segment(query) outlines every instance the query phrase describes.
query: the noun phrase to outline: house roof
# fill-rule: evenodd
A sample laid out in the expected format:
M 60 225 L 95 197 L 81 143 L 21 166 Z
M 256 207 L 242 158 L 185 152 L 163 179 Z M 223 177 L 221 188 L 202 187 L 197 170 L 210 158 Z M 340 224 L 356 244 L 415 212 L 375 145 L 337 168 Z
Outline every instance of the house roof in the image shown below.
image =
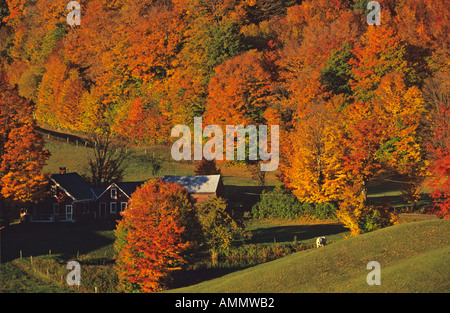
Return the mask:
M 144 183 L 144 181 L 140 181 L 136 182 L 125 182 L 113 183 L 109 185 L 106 189 L 104 189 L 97 193 L 98 194 L 98 198 L 102 197 L 104 193 L 108 190 L 113 187 L 117 187 L 119 189 L 129 198 L 131 198 L 131 195 L 135 192 L 138 187 Z
M 167 182 L 176 183 L 185 188 L 186 188 L 189 193 L 214 193 L 217 191 L 219 184 L 221 180 L 221 175 L 191 176 L 171 176 L 167 175 L 161 177 L 162 180 Z M 140 186 L 146 182 L 142 181 L 138 181 L 136 182 L 123 182 L 113 183 L 109 185 L 106 189 L 98 190 L 96 193 L 98 198 L 102 197 L 104 193 L 108 191 L 111 188 L 115 187 L 119 189 L 129 198 L 131 198 L 131 196 L 136 190 Z
M 74 201 L 91 200 L 95 197 L 94 191 L 92 189 L 89 183 L 81 176 L 77 173 L 67 173 L 63 174 L 55 174 L 51 175 L 51 180 L 58 186 L 63 189 L 66 194 L 71 197 Z
M 130 198 L 131 198 L 131 196 L 136 190 L 136 189 L 144 183 L 145 182 L 142 181 L 138 182 L 124 182 L 116 183 L 116 186 L 120 189 Z
M 167 182 L 176 183 L 183 187 L 187 189 L 189 193 L 214 193 L 218 190 L 219 183 L 221 180 L 221 175 L 199 175 L 197 176 L 162 176 L 162 180 Z

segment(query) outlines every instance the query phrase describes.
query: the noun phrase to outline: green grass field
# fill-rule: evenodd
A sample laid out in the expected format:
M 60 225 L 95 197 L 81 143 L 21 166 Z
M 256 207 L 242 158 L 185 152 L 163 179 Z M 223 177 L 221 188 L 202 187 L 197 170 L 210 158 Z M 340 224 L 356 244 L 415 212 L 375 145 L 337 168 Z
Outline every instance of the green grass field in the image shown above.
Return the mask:
M 130 156 L 127 163 L 127 167 L 124 174 L 124 180 L 129 181 L 142 181 L 152 178 L 152 174 L 149 162 L 145 162 L 147 158 L 151 158 L 154 154 L 156 158 L 161 158 L 163 162 L 160 174 L 165 175 L 182 175 L 193 174 L 194 165 L 183 163 L 173 161 L 170 157 L 170 147 L 164 146 L 157 146 L 147 150 L 143 149 L 129 150 Z M 46 142 L 46 148 L 50 151 L 51 156 L 43 170 L 49 173 L 59 173 L 59 167 L 66 167 L 69 172 L 77 172 L 81 174 L 88 174 L 88 166 L 87 168 L 88 155 L 92 153 L 90 148 L 86 148 L 82 145 L 77 146 L 72 144 L 68 144 L 58 141 L 51 140 Z
M 450 292 L 450 220 L 431 220 L 419 222 L 401 224 L 337 242 L 319 249 L 314 249 L 298 252 L 274 261 L 262 264 L 209 281 L 185 288 L 171 290 L 175 292 L 238 292 L 242 293 L 293 292 Z M 366 278 L 370 271 L 366 269 L 368 261 L 378 261 L 381 266 L 381 285 L 367 285 Z

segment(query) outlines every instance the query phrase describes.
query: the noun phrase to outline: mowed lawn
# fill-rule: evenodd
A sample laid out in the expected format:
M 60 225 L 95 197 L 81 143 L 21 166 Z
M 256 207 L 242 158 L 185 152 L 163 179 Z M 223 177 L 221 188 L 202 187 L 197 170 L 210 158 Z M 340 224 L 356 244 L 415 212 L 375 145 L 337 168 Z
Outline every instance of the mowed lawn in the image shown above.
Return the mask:
M 322 248 L 301 251 L 279 259 L 226 275 L 226 276 L 184 288 L 172 290 L 174 292 L 193 292 L 197 293 L 210 292 L 239 292 L 243 293 L 296 292 L 450 292 L 450 220 L 433 220 L 396 225 L 348 239 L 342 240 Z M 377 261 L 381 267 L 381 285 L 368 285 L 366 279 L 370 271 L 366 267 L 369 261 Z

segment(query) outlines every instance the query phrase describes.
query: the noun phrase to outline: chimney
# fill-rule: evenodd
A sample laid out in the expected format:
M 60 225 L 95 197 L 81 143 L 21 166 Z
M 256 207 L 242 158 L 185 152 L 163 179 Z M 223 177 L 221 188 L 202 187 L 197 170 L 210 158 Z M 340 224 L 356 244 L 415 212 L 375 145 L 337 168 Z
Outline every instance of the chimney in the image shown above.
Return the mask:
M 61 167 L 59 168 L 60 174 L 66 174 L 66 167 Z

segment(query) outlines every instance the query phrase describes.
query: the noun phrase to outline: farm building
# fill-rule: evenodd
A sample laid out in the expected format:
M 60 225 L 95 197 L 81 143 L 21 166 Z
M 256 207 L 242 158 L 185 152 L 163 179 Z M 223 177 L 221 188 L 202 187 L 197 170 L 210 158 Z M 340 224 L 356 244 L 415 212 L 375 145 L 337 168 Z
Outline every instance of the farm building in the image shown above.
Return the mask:
M 162 176 L 162 180 L 167 182 L 176 183 L 185 188 L 192 196 L 192 197 L 198 201 L 202 201 L 214 196 L 221 197 L 225 197 L 225 188 L 222 180 L 221 175 L 199 175 L 195 176 Z
M 49 189 L 49 195 L 44 200 L 31 210 L 29 217 L 30 221 L 78 221 L 88 219 L 92 216 L 92 211 L 96 198 L 96 194 L 87 181 L 77 173 L 68 173 L 62 172 L 59 174 L 54 174 L 50 176 Z
M 91 220 L 95 219 L 102 220 L 116 220 L 120 219 L 120 212 L 126 209 L 131 196 L 138 187 L 144 183 L 143 181 L 135 182 L 122 182 L 110 184 L 107 188 L 100 190 L 93 189 L 88 182 L 82 176 L 77 173 L 66 173 L 64 168 L 59 174 L 51 174 L 48 188 L 49 193 L 45 200 L 35 206 L 27 217 L 29 221 L 51 222 L 62 221 L 70 222 Z M 208 175 L 206 176 L 162 176 L 162 180 L 167 182 L 176 183 L 183 187 L 199 202 L 214 196 L 225 197 L 225 190 L 221 175 Z
M 118 220 L 120 217 L 120 212 L 124 211 L 127 207 L 128 202 L 134 192 L 140 185 L 144 183 L 143 181 L 139 182 L 127 182 L 113 183 L 106 188 L 98 197 L 96 203 L 97 212 L 95 217 L 102 219 L 111 219 Z
M 95 206 L 96 206 L 95 218 L 112 220 L 118 220 L 120 217 L 120 213 L 127 208 L 131 196 L 139 186 L 143 184 L 143 180 L 138 182 L 127 182 L 113 183 L 109 186 L 97 197 Z M 176 183 L 185 188 L 198 202 L 213 196 L 219 196 L 224 197 L 224 186 L 220 175 L 211 175 L 209 176 L 162 176 L 162 180 L 167 182 Z

